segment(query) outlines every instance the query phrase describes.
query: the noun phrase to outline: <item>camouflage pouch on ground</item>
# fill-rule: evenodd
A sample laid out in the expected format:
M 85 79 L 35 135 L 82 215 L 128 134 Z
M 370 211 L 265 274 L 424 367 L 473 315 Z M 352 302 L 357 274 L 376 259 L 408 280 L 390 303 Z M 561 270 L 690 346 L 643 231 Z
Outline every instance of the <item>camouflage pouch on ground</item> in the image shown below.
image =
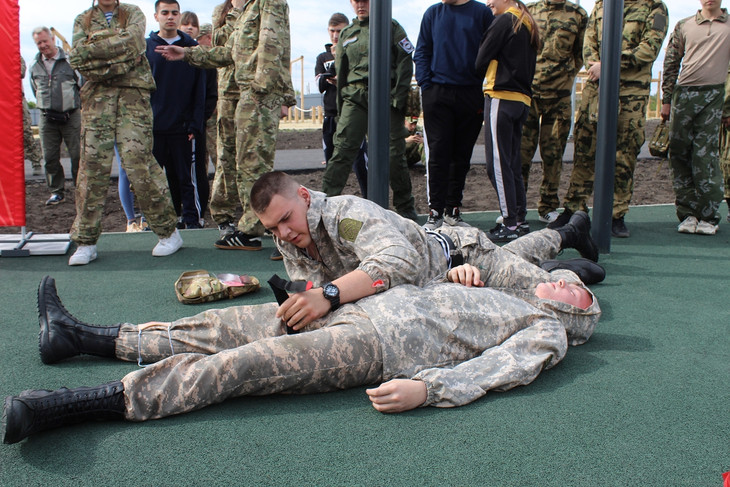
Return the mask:
M 196 304 L 225 299 L 230 299 L 259 290 L 260 286 L 259 280 L 253 276 L 230 274 L 223 274 L 215 275 L 205 270 L 183 272 L 175 283 L 175 292 L 179 301 L 185 304 Z
M 669 143 L 670 139 L 669 127 L 664 120 L 658 125 L 649 143 L 649 151 L 652 156 L 662 158 L 666 158 L 668 154 Z

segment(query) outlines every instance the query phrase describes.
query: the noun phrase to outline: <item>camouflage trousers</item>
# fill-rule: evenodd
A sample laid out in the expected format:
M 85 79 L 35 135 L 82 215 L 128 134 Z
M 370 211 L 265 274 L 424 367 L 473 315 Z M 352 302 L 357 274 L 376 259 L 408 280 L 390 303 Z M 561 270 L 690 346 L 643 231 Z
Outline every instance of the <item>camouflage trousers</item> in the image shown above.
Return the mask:
M 129 179 L 140 208 L 152 230 L 161 238 L 168 238 L 175 230 L 176 218 L 165 176 L 152 154 L 152 114 L 148 91 L 135 88 L 108 87 L 98 83 L 88 82 L 82 89 L 82 106 L 81 156 L 76 193 L 76 216 L 71 231 L 71 239 L 81 245 L 94 245 L 101 234 L 101 222 L 114 156 L 115 142 L 121 157 L 121 163 Z
M 719 163 L 719 135 L 724 94 L 724 85 L 705 86 L 681 86 L 677 85 L 673 93 L 670 132 L 669 161 L 673 174 L 673 185 L 677 218 L 682 221 L 689 216 L 715 224 L 720 221 L 718 209 L 723 196 L 722 175 Z
M 216 166 L 217 160 L 217 108 L 206 122 L 205 130 L 206 134 L 206 146 L 208 155 L 214 167 Z
M 280 320 L 275 317 L 276 303 L 261 304 L 209 310 L 194 316 L 167 323 L 154 322 L 141 325 L 123 324 L 116 342 L 116 356 L 123 360 L 155 363 L 123 377 L 127 420 L 136 421 L 155 419 L 196 410 L 232 397 L 284 393 L 318 393 L 376 383 L 382 380 L 382 352 L 378 335 L 368 316 L 358 306 L 345 306 L 308 326 L 305 333 L 286 335 Z
M 724 185 L 724 197 L 730 201 L 730 129 L 721 126 L 720 133 L 720 163 L 723 175 Z
M 41 147 L 39 141 L 33 136 L 30 113 L 26 102 L 24 99 L 22 104 L 23 120 L 23 131 L 24 141 L 25 159 L 30 160 L 34 169 L 40 169 L 42 156 Z
M 219 97 L 217 104 L 217 156 L 215 173 L 211 193 L 211 197 L 209 206 L 212 219 L 219 225 L 235 221 L 237 208 L 239 203 L 238 192 L 236 184 L 236 136 L 235 117 L 238 98 L 232 99 Z
M 237 225 L 239 230 L 250 235 L 263 235 L 264 229 L 249 204 L 250 189 L 262 174 L 273 170 L 276 144 L 282 104 L 282 98 L 278 95 L 270 95 L 262 97 L 250 91 L 242 91 L 235 110 L 235 167 L 225 173 L 226 178 L 225 185 L 230 190 L 229 176 L 235 183 L 235 190 L 242 208 L 242 215 Z M 217 185 L 214 178 L 214 196 L 216 203 L 216 214 L 220 215 L 221 195 L 215 193 Z M 233 191 L 227 195 L 233 195 Z M 214 215 L 214 221 L 218 221 Z
M 571 97 L 562 98 L 533 98 L 527 120 L 523 126 L 521 146 L 520 150 L 521 154 L 523 182 L 527 191 L 532 160 L 539 143 L 543 177 L 540 187 L 540 198 L 538 204 L 538 213 L 543 216 L 560 208 L 560 201 L 558 195 L 563 158 L 571 126 L 572 114 Z
M 614 178 L 613 219 L 619 218 L 628 213 L 633 191 L 633 176 L 638 155 L 645 140 L 644 129 L 648 96 L 621 96 L 619 100 L 617 135 L 616 160 Z M 572 211 L 582 210 L 588 211 L 587 202 L 593 191 L 595 174 L 596 142 L 598 115 L 598 90 L 589 82 L 583 92 L 579 112 L 575 126 L 575 152 L 573 168 L 568 191 L 564 199 L 564 207 Z
M 368 130 L 368 93 L 366 87 L 351 87 L 349 96 L 344 98 L 338 119 L 336 132 L 334 138 L 334 152 L 327 164 L 323 178 L 323 191 L 329 196 L 340 195 L 345 186 L 353 163 L 360 152 L 360 148 Z M 409 134 L 404 125 L 405 116 L 391 108 L 390 113 L 389 178 L 393 196 L 393 206 L 400 215 L 415 210 L 410 175 L 405 157 L 405 138 Z M 373 160 L 369 158 L 369 164 L 375 164 Z

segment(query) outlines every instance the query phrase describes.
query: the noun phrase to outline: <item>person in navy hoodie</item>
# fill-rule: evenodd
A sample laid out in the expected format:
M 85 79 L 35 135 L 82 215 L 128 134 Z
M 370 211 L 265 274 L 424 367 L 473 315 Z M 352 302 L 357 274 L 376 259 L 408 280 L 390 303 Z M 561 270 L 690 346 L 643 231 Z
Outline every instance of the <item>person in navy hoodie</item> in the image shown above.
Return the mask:
M 195 139 L 204 137 L 204 123 L 206 76 L 204 70 L 192 67 L 187 63 L 170 63 L 154 50 L 158 45 L 174 45 L 182 47 L 196 46 L 197 42 L 187 34 L 179 30 L 181 16 L 179 3 L 174 0 L 156 0 L 154 17 L 160 28 L 158 32 L 151 32 L 147 39 L 147 55 L 157 87 L 150 97 L 153 114 L 153 154 L 159 164 L 165 169 L 175 209 L 178 215 L 178 228 L 201 228 L 201 209 L 197 195 L 197 186 L 193 144 Z

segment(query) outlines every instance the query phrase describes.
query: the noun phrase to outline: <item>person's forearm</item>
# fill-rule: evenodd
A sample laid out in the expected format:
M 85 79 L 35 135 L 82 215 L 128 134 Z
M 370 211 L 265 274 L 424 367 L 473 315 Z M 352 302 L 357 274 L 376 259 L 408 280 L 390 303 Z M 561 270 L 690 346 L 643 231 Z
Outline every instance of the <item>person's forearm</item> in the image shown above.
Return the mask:
M 332 282 L 340 289 L 340 303 L 342 304 L 356 301 L 362 298 L 375 294 L 377 289 L 373 285 L 373 281 L 368 274 L 360 270 L 354 270 L 337 279 Z

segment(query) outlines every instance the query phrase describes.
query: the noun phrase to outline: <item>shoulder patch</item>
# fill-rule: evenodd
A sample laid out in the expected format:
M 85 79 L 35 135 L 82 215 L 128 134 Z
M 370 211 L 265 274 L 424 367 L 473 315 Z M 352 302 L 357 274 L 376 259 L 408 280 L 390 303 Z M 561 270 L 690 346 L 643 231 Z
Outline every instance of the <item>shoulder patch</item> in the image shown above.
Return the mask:
M 356 36 L 348 39 L 343 42 L 342 45 L 343 48 L 349 44 L 353 42 L 357 41 L 358 37 Z
M 347 241 L 354 242 L 356 239 L 362 227 L 363 223 L 360 221 L 349 218 L 344 218 L 346 219 L 341 220 L 338 227 L 338 230 L 340 237 Z
M 658 31 L 665 31 L 667 28 L 667 18 L 662 14 L 658 14 L 654 16 L 654 20 L 653 22 L 652 29 Z
M 410 40 L 406 37 L 399 41 L 398 44 L 407 54 L 411 54 L 415 49 L 413 45 Z

